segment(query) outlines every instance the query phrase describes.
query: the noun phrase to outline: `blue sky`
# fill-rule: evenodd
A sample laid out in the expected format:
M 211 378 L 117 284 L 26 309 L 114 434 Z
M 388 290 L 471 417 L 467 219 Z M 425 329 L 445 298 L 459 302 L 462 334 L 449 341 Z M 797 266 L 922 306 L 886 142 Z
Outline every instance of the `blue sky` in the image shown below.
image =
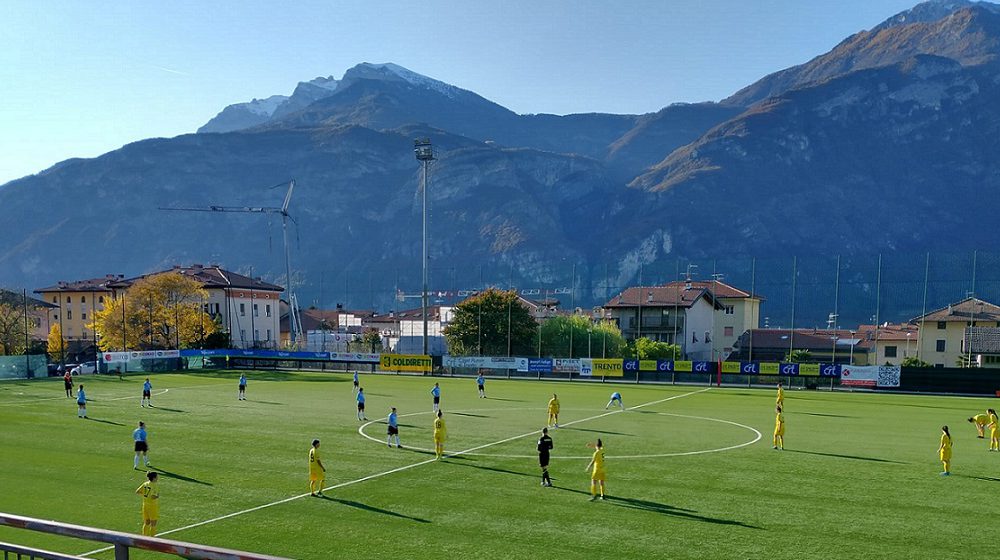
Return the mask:
M 6 0 L 0 3 L 0 183 L 41 170 L 69 157 L 92 157 L 142 138 L 174 136 L 194 131 L 228 104 L 290 92 L 298 81 L 341 73 L 359 62 L 394 62 L 414 71 L 469 89 L 520 113 L 651 112 L 676 101 L 718 100 L 771 72 L 805 61 L 826 51 L 852 33 L 866 29 L 915 4 L 916 0 L 819 0 L 507 1 L 444 1 L 396 2 L 366 1 L 114 2 Z

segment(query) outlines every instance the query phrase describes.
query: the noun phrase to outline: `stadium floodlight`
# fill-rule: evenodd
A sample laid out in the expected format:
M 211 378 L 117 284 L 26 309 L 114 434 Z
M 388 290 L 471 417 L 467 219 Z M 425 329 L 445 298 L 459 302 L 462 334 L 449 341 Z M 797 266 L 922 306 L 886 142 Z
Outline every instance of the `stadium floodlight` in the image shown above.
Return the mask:
M 423 355 L 428 355 L 428 319 L 427 315 L 428 283 L 428 257 L 427 234 L 427 192 L 428 170 L 429 165 L 435 158 L 432 144 L 429 138 L 419 138 L 414 141 L 414 151 L 416 159 L 422 163 L 422 178 L 421 182 L 422 200 L 422 285 L 421 300 L 423 331 Z

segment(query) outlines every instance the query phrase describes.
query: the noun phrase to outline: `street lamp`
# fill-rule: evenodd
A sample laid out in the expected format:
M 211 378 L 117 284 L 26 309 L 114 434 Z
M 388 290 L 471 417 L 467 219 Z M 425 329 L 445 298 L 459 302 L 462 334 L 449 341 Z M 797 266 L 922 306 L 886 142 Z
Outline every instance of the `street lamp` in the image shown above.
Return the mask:
M 906 347 L 906 351 L 904 355 L 904 359 L 908 358 L 909 357 L 910 347 L 910 343 L 912 332 L 907 332 L 906 335 L 907 346 Z
M 854 347 L 856 342 L 855 335 L 855 330 L 850 331 L 851 336 L 850 345 L 850 357 L 849 362 L 853 367 L 853 359 Z
M 430 162 L 435 160 L 432 144 L 429 138 L 419 138 L 414 141 L 414 151 L 416 159 L 422 163 L 422 179 L 421 183 L 422 199 L 422 291 L 421 295 L 423 331 L 423 355 L 428 355 L 428 329 L 427 306 L 428 280 L 427 217 L 427 185 L 428 169 Z
M 588 358 L 592 358 L 591 349 L 591 338 L 593 330 L 592 328 L 588 328 Z

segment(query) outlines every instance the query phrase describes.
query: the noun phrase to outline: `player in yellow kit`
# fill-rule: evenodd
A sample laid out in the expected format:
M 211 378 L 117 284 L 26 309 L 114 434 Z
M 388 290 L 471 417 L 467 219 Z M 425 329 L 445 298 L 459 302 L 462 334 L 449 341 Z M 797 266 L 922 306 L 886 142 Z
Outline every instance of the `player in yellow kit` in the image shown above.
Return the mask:
M 447 431 L 443 417 L 442 411 L 438 410 L 433 425 L 433 437 L 435 448 L 435 454 L 437 459 L 441 459 L 444 451 L 444 445 L 447 435 Z
M 1000 451 L 1000 419 L 999 421 L 995 409 L 990 408 L 988 411 L 988 426 L 990 429 L 990 444 L 989 451 Z
M 780 380 L 777 385 L 776 406 L 783 408 L 784 398 L 783 384 Z
M 939 457 L 943 465 L 943 470 L 940 474 L 944 476 L 950 475 L 950 466 L 952 455 L 952 438 L 951 438 L 948 426 L 942 426 L 942 432 L 939 449 Z
M 598 498 L 597 493 L 598 487 L 600 491 L 600 499 L 604 501 L 606 487 L 605 454 L 602 440 L 598 439 L 595 445 L 588 442 L 587 446 L 595 450 L 591 460 L 585 470 L 591 472 L 591 482 L 590 489 L 592 502 Z
M 323 496 L 322 490 L 325 484 L 325 467 L 321 461 L 318 449 L 321 442 L 317 439 L 313 439 L 312 446 L 309 452 L 309 462 L 310 496 Z
M 784 417 L 782 412 L 782 408 L 780 405 L 776 407 L 776 416 L 773 440 L 773 449 L 783 450 L 783 445 L 784 441 L 783 439 L 785 431 Z
M 553 394 L 552 398 L 549 400 L 547 408 L 548 418 L 547 426 L 558 428 L 558 417 L 560 409 L 560 404 L 556 394 Z
M 968 417 L 968 422 L 972 423 L 975 425 L 979 439 L 984 439 L 985 435 L 984 431 L 986 426 L 989 424 L 989 415 L 985 413 L 981 413 L 969 418 Z
M 157 482 L 159 475 L 155 472 L 147 472 L 147 480 L 135 492 L 142 497 L 141 515 L 142 513 L 142 523 L 141 534 L 147 536 L 155 536 L 158 519 L 158 502 L 159 494 Z

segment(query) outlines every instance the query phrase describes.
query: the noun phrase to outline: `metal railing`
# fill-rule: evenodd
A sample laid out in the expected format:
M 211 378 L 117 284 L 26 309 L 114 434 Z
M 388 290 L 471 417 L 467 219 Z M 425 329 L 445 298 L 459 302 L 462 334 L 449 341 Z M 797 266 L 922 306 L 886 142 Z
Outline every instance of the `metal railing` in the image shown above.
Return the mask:
M 107 550 L 114 550 L 114 560 L 128 560 L 130 549 L 135 548 L 159 552 L 194 560 L 288 560 L 279 557 L 208 546 L 95 528 L 4 513 L 0 513 L 0 525 L 110 544 Z M 71 560 L 90 560 L 83 557 L 51 552 L 0 542 L 0 551 L 4 553 L 3 560 L 14 559 Z

